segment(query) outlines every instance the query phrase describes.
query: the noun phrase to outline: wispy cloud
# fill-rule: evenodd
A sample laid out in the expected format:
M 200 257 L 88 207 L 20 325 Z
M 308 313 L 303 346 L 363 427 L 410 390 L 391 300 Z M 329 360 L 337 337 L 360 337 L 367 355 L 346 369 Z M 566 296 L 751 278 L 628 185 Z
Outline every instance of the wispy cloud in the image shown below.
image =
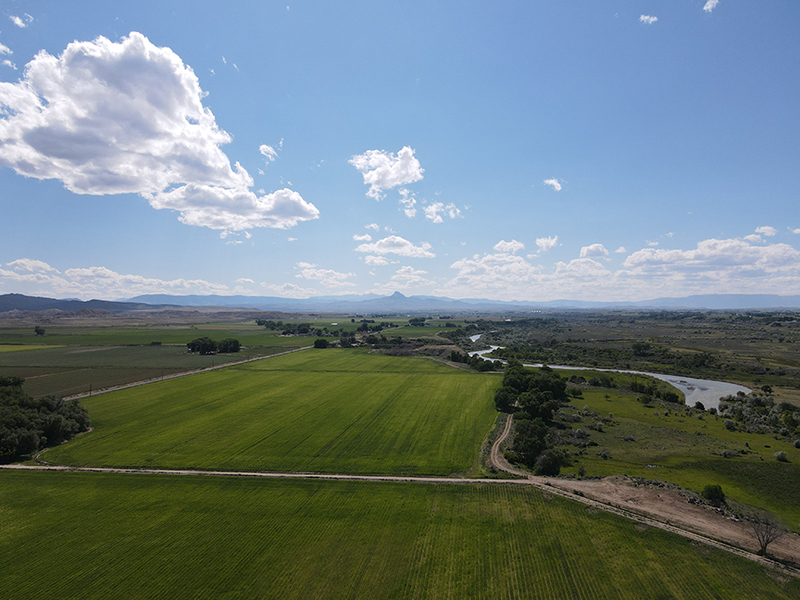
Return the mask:
M 282 138 L 276 149 L 275 147 L 265 144 L 259 145 L 259 151 L 261 155 L 265 157 L 267 164 L 271 163 L 278 157 L 278 153 L 282 148 L 284 140 Z
M 329 269 L 323 269 L 314 264 L 299 262 L 296 266 L 300 271 L 295 277 L 315 281 L 319 281 L 322 285 L 328 288 L 343 287 L 351 287 L 356 284 L 346 281 L 349 277 L 354 277 L 355 273 L 344 273 Z
M 417 202 L 412 191 L 402 188 L 399 191 L 401 197 L 399 201 L 403 208 L 405 215 L 409 218 L 415 217 L 417 210 L 415 206 Z
M 369 255 L 364 258 L 365 265 L 366 264 L 369 266 L 383 266 L 391 263 L 386 258 L 382 256 Z
M 410 146 L 405 146 L 396 154 L 382 150 L 370 150 L 361 155 L 355 155 L 348 161 L 362 174 L 365 185 L 371 186 L 366 195 L 380 201 L 384 196 L 384 191 L 398 186 L 413 183 L 422 179 L 424 170 L 414 155 L 414 151 Z
M 19 28 L 24 28 L 28 26 L 34 20 L 32 16 L 26 13 L 22 17 L 16 16 L 9 16 L 10 20 Z
M 436 202 L 429 205 L 424 208 L 425 217 L 435 223 L 443 223 L 443 216 L 448 216 L 451 220 L 462 216 L 461 211 L 452 203 L 446 205 L 441 202 Z
M 554 178 L 550 178 L 543 181 L 544 184 L 547 185 L 551 186 L 555 191 L 561 191 L 562 187 L 562 186 L 558 179 Z
M 98 195 L 136 193 L 146 198 L 153 208 L 175 210 L 184 224 L 232 231 L 263 227 L 284 229 L 319 216 L 319 209 L 288 188 L 258 197 L 251 189 L 254 180 L 238 162 L 234 166 L 219 147 L 232 141 L 230 135 L 219 128 L 212 113 L 201 103 L 205 95 L 195 74 L 171 49 L 155 47 L 144 35 L 134 32 L 117 43 L 102 37 L 90 42 L 72 42 L 58 58 L 41 51 L 26 67 L 22 81 L 0 87 L 0 120 L 8 133 L 0 150 L 0 166 L 7 166 L 27 177 L 60 180 L 67 189 L 77 194 Z M 82 106 L 81 112 L 69 107 Z
M 654 23 L 658 21 L 658 18 L 654 16 L 646 15 L 642 15 L 639 17 L 639 21 L 648 25 L 652 25 Z

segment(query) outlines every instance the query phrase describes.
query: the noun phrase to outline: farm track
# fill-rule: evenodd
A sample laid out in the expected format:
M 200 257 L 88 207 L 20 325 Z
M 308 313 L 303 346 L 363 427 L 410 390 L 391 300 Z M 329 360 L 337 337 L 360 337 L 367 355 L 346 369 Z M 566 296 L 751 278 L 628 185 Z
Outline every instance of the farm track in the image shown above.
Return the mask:
M 470 479 L 464 478 L 375 475 L 364 475 L 282 472 L 227 471 L 168 469 L 94 467 L 79 467 L 48 464 L 42 465 L 0 465 L 0 469 L 14 470 L 84 472 L 151 475 L 236 477 L 282 479 L 331 480 L 470 485 L 527 485 L 535 487 L 546 493 L 576 501 L 591 507 L 613 513 L 631 520 L 680 535 L 684 537 L 737 555 L 795 577 L 800 577 L 800 569 L 758 555 L 740 547 L 701 533 L 610 503 L 586 497 L 582 493 L 556 486 L 560 481 L 534 476 L 514 468 L 505 460 L 500 450 L 511 431 L 513 419 L 510 415 L 501 434 L 494 442 L 490 450 L 490 463 L 497 469 L 518 477 L 514 479 Z M 256 357 L 222 365 L 170 375 L 165 377 L 94 391 L 93 395 L 135 387 L 156 382 L 248 363 L 312 348 L 309 346 L 290 350 L 267 356 Z M 77 398 L 89 397 L 89 393 L 72 397 Z

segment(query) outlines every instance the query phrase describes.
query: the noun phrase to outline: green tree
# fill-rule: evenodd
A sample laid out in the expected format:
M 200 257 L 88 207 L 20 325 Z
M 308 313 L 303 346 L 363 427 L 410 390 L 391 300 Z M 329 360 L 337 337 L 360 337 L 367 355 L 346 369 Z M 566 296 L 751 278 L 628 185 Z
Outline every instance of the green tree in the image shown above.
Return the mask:
M 220 353 L 236 353 L 240 351 L 240 342 L 236 339 L 231 338 L 222 340 L 217 346 L 217 351 Z
M 188 352 L 198 352 L 202 355 L 214 354 L 217 349 L 217 344 L 210 337 L 202 337 L 191 341 L 187 345 Z

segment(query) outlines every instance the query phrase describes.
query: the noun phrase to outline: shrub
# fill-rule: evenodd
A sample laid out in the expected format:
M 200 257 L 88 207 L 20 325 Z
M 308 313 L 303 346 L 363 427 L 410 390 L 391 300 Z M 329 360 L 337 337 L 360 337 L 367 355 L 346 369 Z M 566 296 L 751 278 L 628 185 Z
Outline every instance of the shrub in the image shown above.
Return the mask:
M 705 407 L 702 402 L 698 401 L 695 404 L 695 408 L 699 410 L 705 410 Z
M 327 348 L 328 348 L 329 344 L 328 340 L 323 338 L 319 338 L 314 341 L 314 348 L 322 349 Z
M 559 474 L 561 466 L 568 464 L 568 460 L 565 454 L 553 449 L 547 449 L 536 459 L 534 471 L 536 475 L 545 476 L 555 476 Z
M 782 462 L 789 462 L 788 457 L 788 455 L 783 451 L 779 451 L 774 454 L 774 457 L 777 461 Z
M 730 431 L 735 431 L 737 427 L 735 421 L 734 421 L 727 419 L 724 422 L 724 427 Z
M 706 500 L 714 506 L 720 506 L 725 504 L 725 495 L 720 485 L 718 484 L 709 484 L 704 487 L 700 495 Z
M 796 449 L 800 449 L 800 439 L 798 439 L 794 441 L 794 446 Z

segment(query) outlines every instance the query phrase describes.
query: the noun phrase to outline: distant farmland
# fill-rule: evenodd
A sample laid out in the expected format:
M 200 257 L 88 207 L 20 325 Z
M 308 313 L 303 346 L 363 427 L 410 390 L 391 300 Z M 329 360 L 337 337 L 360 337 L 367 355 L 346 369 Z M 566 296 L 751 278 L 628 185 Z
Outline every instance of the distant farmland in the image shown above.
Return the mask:
M 96 431 L 46 453 L 47 461 L 77 465 L 243 470 L 432 475 L 448 475 L 467 471 L 476 462 L 482 442 L 496 416 L 492 395 L 502 377 L 465 372 L 426 359 L 380 356 L 357 350 L 311 350 L 85 399 Z
M 271 481 L 240 478 L 0 471 L 0 554 L 3 558 L 0 597 L 7 599 L 208 598 L 345 598 L 379 600 L 385 598 L 557 598 L 635 600 L 646 598 L 693 599 L 787 599 L 800 597 L 800 580 L 771 576 L 761 565 L 665 532 L 545 494 L 526 486 L 317 481 Z

